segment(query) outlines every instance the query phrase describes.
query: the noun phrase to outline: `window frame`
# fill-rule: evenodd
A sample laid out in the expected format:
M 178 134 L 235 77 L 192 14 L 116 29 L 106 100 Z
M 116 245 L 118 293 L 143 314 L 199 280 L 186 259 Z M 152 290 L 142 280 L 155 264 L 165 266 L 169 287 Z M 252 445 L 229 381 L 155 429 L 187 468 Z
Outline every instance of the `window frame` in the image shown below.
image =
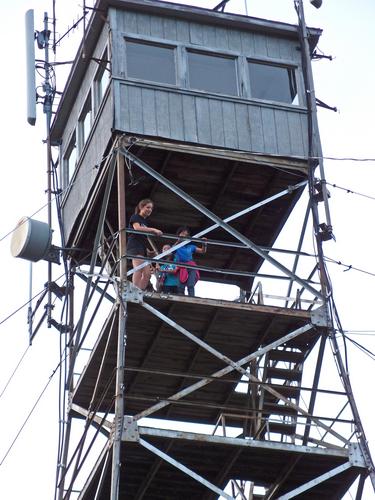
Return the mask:
M 186 46 L 185 54 L 186 58 L 186 87 L 190 90 L 198 92 L 203 92 L 205 93 L 239 98 L 243 97 L 242 92 L 242 83 L 241 74 L 239 70 L 239 62 L 240 56 L 236 54 L 221 52 L 219 53 L 215 51 L 202 50 L 195 47 Z M 220 59 L 225 59 L 233 61 L 234 71 L 235 84 L 236 88 L 236 93 L 225 93 L 220 91 L 214 90 L 209 90 L 196 88 L 192 87 L 190 81 L 189 58 L 189 54 L 194 54 Z
M 111 62 L 108 57 L 108 48 L 106 47 L 100 60 L 98 63 L 99 67 L 95 75 L 93 83 L 93 94 L 94 108 L 93 112 L 95 117 L 98 113 L 101 104 L 103 100 L 107 90 L 110 85 L 112 73 L 111 72 Z M 102 85 L 103 80 L 103 76 L 108 74 L 108 79 L 106 84 Z
M 70 182 L 77 167 L 78 162 L 78 158 L 77 135 L 76 130 L 75 128 L 69 140 L 68 145 L 63 156 L 63 185 L 64 187 L 68 186 Z M 72 165 L 72 154 L 75 149 L 75 158 L 74 165 Z
M 125 54 L 125 71 L 126 79 L 130 81 L 146 83 L 156 85 L 160 85 L 175 88 L 181 87 L 180 86 L 179 53 L 179 47 L 177 43 L 173 43 L 156 40 L 152 40 L 142 37 L 124 36 Z M 135 44 L 142 45 L 147 45 L 152 47 L 156 47 L 170 49 L 173 53 L 173 59 L 174 79 L 175 83 L 162 82 L 157 80 L 139 78 L 134 76 L 129 75 L 128 64 L 128 42 Z
M 297 64 L 286 61 L 282 61 L 273 59 L 258 58 L 252 57 L 246 57 L 246 68 L 247 76 L 249 84 L 249 100 L 256 100 L 260 102 L 269 102 L 276 103 L 279 105 L 283 105 L 297 107 L 301 106 L 301 96 L 299 80 L 299 69 Z M 250 68 L 250 63 L 266 66 L 269 66 L 287 70 L 288 74 L 289 86 L 291 82 L 289 74 L 290 71 L 293 71 L 293 76 L 295 88 L 295 94 L 291 102 L 284 101 L 275 99 L 268 99 L 254 96 L 252 89 L 252 82 Z M 296 99 L 297 101 L 296 103 L 292 102 Z
M 78 123 L 78 136 L 77 145 L 78 157 L 80 156 L 91 132 L 94 118 L 92 96 L 92 92 L 90 88 L 79 116 Z M 89 123 L 87 128 L 86 120 L 89 114 Z

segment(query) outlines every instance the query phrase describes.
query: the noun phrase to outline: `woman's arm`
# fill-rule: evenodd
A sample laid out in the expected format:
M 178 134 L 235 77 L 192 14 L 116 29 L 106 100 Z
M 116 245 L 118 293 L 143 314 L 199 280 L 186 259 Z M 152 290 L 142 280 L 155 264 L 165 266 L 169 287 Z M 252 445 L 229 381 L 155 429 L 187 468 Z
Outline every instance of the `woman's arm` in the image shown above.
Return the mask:
M 133 229 L 138 231 L 145 232 L 153 233 L 158 236 L 162 234 L 163 234 L 161 230 L 155 228 L 144 226 L 137 222 L 133 222 L 135 223 L 132 223 Z

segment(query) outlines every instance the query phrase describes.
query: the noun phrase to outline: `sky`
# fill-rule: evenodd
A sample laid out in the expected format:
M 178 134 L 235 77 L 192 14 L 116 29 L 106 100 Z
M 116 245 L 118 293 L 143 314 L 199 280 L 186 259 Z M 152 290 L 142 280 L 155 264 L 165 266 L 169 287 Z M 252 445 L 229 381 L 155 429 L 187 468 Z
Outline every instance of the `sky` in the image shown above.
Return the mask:
M 0 462 L 0 497 L 9 500 L 48 500 L 52 499 L 56 466 L 58 415 L 58 382 L 55 371 L 59 361 L 59 334 L 56 329 L 42 326 L 32 345 L 28 344 L 27 308 L 21 308 L 29 299 L 29 263 L 10 255 L 11 232 L 20 218 L 26 215 L 42 221 L 47 221 L 45 189 L 47 185 L 45 134 L 45 118 L 39 103 L 36 127 L 31 127 L 26 121 L 24 13 L 28 9 L 35 8 L 35 29 L 43 30 L 43 12 L 52 13 L 52 1 L 42 0 L 13 2 L 2 2 L 1 11 L 4 21 L 0 36 L 4 62 L 0 81 L 2 101 L 0 144 L 2 153 L 0 192 L 0 256 L 2 264 L 0 303 Z M 331 194 L 330 207 L 335 240 L 324 244 L 325 255 L 342 264 L 329 264 L 335 300 L 343 327 L 348 336 L 371 352 L 375 352 L 374 296 L 375 268 L 373 256 L 374 240 L 373 221 L 375 210 L 375 165 L 374 126 L 375 100 L 373 94 L 375 85 L 373 21 L 375 17 L 374 0 L 324 0 L 321 9 L 316 10 L 305 0 L 306 24 L 324 29 L 318 48 L 333 59 L 313 63 L 316 96 L 322 101 L 338 108 L 338 113 L 319 108 L 318 116 L 324 155 L 324 169 Z M 375 457 L 375 429 L 373 425 L 373 396 L 374 359 L 348 342 L 348 365 L 355 398 L 374 459 Z M 249 15 L 296 23 L 292 0 L 248 0 L 246 7 Z M 81 15 L 82 3 L 74 0 L 56 0 L 58 31 L 63 34 Z M 33 294 L 39 292 L 47 280 L 46 262 L 33 265 Z M 80 32 L 76 32 L 65 38 L 58 50 L 57 60 L 68 60 Z M 231 0 L 226 10 L 245 14 L 245 0 Z M 185 2 L 195 5 L 213 7 L 219 2 L 210 0 Z M 371 500 L 375 496 L 367 480 L 365 500 Z M 63 90 L 64 76 L 62 71 L 57 83 L 58 90 Z M 279 240 L 287 248 L 290 232 Z M 61 266 L 53 272 L 58 276 L 62 271 Z M 37 59 L 45 54 L 37 50 Z

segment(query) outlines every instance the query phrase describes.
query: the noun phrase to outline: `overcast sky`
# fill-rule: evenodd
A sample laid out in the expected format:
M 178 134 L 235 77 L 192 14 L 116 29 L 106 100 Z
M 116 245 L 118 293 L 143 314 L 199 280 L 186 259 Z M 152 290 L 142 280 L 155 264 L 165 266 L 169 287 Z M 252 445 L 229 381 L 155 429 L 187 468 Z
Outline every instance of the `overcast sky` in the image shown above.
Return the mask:
M 44 11 L 52 15 L 52 1 L 51 0 L 4 2 L 1 8 L 3 25 L 0 35 L 3 58 L 1 85 L 1 136 L 0 254 L 2 265 L 1 281 L 0 332 L 0 497 L 9 500 L 48 500 L 52 499 L 56 464 L 58 388 L 56 375 L 52 377 L 59 360 L 59 333 L 54 329 L 41 328 L 32 346 L 28 348 L 27 314 L 26 307 L 15 313 L 29 298 L 29 263 L 10 256 L 10 232 L 21 217 L 27 215 L 45 221 L 47 217 L 45 208 L 39 211 L 47 201 L 45 190 L 47 185 L 45 135 L 45 118 L 39 104 L 36 128 L 26 124 L 24 13 L 29 8 L 35 8 L 35 28 L 42 31 Z M 374 297 L 375 272 L 373 223 L 375 211 L 374 161 L 356 161 L 375 158 L 374 136 L 375 40 L 373 29 L 375 6 L 374 0 L 325 0 L 321 9 L 316 10 L 305 0 L 305 12 L 308 25 L 324 29 L 319 46 L 322 52 L 333 57 L 333 61 L 323 60 L 313 65 L 317 97 L 340 111 L 319 110 L 319 122 L 324 154 L 328 158 L 324 163 L 331 194 L 330 206 L 336 242 L 325 243 L 325 255 L 348 266 L 333 264 L 329 266 L 334 293 L 342 324 L 348 335 L 371 351 L 375 352 Z M 356 400 L 373 455 L 375 451 L 375 429 L 373 423 L 373 396 L 374 360 L 349 343 L 348 354 L 350 373 Z M 248 15 L 296 23 L 293 0 L 247 0 Z M 81 1 L 61 0 L 57 2 L 58 31 L 62 33 L 81 16 Z M 47 279 L 45 262 L 34 266 L 34 292 L 40 291 Z M 70 48 L 75 38 L 70 35 L 58 48 L 57 60 L 67 60 L 71 55 Z M 50 382 L 34 411 L 9 452 L 5 455 L 50 378 Z M 226 10 L 245 14 L 245 1 L 231 0 Z M 25 356 L 4 394 L 3 388 L 26 350 Z M 212 8 L 218 2 L 214 0 L 187 2 Z M 375 498 L 368 483 L 365 499 Z M 62 90 L 64 81 L 57 81 L 57 90 Z M 43 51 L 37 51 L 37 58 L 43 58 Z

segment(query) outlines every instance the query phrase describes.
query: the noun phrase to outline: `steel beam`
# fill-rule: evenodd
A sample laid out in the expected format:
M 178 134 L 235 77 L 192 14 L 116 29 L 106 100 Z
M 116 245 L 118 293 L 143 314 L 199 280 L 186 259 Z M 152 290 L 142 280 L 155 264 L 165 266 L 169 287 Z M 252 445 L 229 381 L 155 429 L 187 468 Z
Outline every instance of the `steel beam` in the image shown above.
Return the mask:
M 317 447 L 313 447 L 273 441 L 267 441 L 234 437 L 205 434 L 185 431 L 139 426 L 138 430 L 140 438 L 145 437 L 160 437 L 168 439 L 183 440 L 193 442 L 201 442 L 214 445 L 224 445 L 239 448 L 247 448 L 260 449 L 272 451 L 286 451 L 295 454 L 304 454 L 310 456 L 325 457 L 330 456 L 349 460 L 350 452 L 347 448 L 335 449 L 325 449 Z M 353 461 L 348 462 L 350 466 L 354 466 Z
M 278 496 L 278 500 L 288 500 L 297 496 L 306 491 L 327 480 L 351 468 L 352 466 L 351 462 L 347 462 L 343 464 L 320 476 L 289 492 L 279 497 Z
M 263 382 L 253 375 L 249 374 L 242 366 L 242 362 L 235 362 L 212 347 L 181 326 L 147 303 L 141 301 L 140 304 L 141 305 L 175 329 L 225 363 L 227 363 L 232 369 L 237 371 L 250 380 L 260 384 Z M 271 387 L 267 386 L 263 388 L 278 399 L 283 401 L 286 405 L 296 410 L 296 411 L 309 418 L 324 429 L 346 444 L 348 440 L 315 417 L 312 416 L 306 411 L 299 406 L 295 404 Z M 302 328 L 312 329 L 314 325 L 308 325 Z
M 119 283 L 117 289 L 117 294 L 119 305 L 116 370 L 115 411 L 113 434 L 112 461 L 111 476 L 111 489 L 110 500 L 118 500 L 120 491 L 119 489 L 120 479 L 121 455 L 121 436 L 124 418 L 124 392 L 125 388 L 124 379 L 125 357 L 125 350 L 127 334 L 126 324 L 127 312 L 127 303 L 122 300 L 124 289 L 126 282 L 127 260 L 121 257 L 126 253 L 126 222 L 125 191 L 125 160 L 123 156 L 118 153 L 117 158 L 117 183 L 119 247 L 120 264 L 119 265 Z
M 209 378 L 204 378 L 188 387 L 187 387 L 170 397 L 168 401 L 162 401 L 158 403 L 138 414 L 135 418 L 138 419 L 146 417 L 176 401 L 188 395 L 210 383 L 216 378 L 220 378 L 234 370 L 233 366 L 228 366 L 211 375 Z M 302 327 L 282 337 L 276 341 L 248 355 L 240 360 L 236 363 L 238 366 L 242 366 L 271 350 L 295 338 L 313 328 L 311 324 Z
M 232 227 L 228 223 L 221 219 L 181 189 L 154 170 L 154 169 L 127 150 L 121 149 L 122 154 L 161 183 L 167 187 L 177 195 L 213 221 L 217 226 L 223 229 L 240 241 L 250 249 L 267 261 L 273 265 L 279 270 L 306 288 L 314 295 L 322 299 L 325 297 L 317 290 L 293 273 L 282 264 L 261 249 L 261 248 Z
M 146 441 L 140 438 L 139 443 L 144 447 L 161 458 L 191 477 L 213 491 L 221 497 L 227 498 L 225 499 L 230 500 L 235 500 L 234 498 L 226 493 L 222 490 L 205 479 L 201 476 L 182 464 L 171 457 Z

